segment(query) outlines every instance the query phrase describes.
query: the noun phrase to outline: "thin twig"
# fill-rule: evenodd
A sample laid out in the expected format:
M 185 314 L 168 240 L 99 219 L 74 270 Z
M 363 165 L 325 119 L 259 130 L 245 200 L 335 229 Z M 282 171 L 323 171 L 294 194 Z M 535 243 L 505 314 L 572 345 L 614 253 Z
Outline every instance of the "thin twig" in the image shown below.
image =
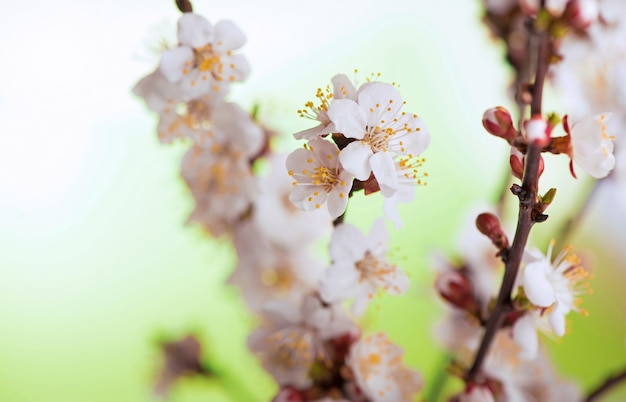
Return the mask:
M 189 13 L 193 12 L 193 8 L 191 2 L 188 0 L 175 0 L 175 2 L 179 10 L 183 13 Z
M 525 170 L 522 185 L 512 187 L 513 193 L 519 197 L 519 207 L 518 222 L 514 238 L 505 263 L 505 272 L 501 286 L 495 306 L 488 320 L 484 335 L 473 363 L 466 377 L 466 382 L 470 383 L 475 382 L 492 343 L 505 318 L 506 314 L 512 310 L 511 294 L 520 266 L 523 253 L 532 227 L 534 223 L 533 209 L 537 198 L 539 165 L 540 161 L 541 146 L 530 143 L 525 158 Z M 531 115 L 541 114 L 543 86 L 549 63 L 550 39 L 547 33 L 543 32 L 539 34 L 537 50 L 537 69 L 532 90 Z
M 584 400 L 584 402 L 590 402 L 594 401 L 599 397 L 613 388 L 619 384 L 626 381 L 626 366 L 621 371 L 614 375 L 609 377 L 601 384 L 592 391 Z

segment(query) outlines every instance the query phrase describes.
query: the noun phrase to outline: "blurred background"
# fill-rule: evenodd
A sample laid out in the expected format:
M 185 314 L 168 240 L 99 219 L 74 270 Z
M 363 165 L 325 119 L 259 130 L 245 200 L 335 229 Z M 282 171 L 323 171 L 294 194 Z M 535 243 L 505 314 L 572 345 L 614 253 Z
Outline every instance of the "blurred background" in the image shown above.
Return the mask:
M 155 68 L 159 57 L 154 47 L 164 39 L 174 44 L 178 12 L 173 2 L 152 0 L 89 2 L 35 0 L 3 4 L 0 16 L 0 402 L 116 402 L 153 401 L 153 383 L 162 360 L 158 343 L 193 332 L 204 343 L 203 358 L 223 373 L 223 380 L 187 379 L 175 385 L 169 400 L 177 402 L 208 401 L 269 401 L 276 388 L 246 349 L 245 338 L 255 324 L 235 289 L 222 285 L 235 264 L 228 242 L 209 239 L 198 227 L 184 225 L 193 202 L 179 176 L 179 164 L 186 145 L 159 146 L 155 130 L 157 118 L 130 92 L 135 82 Z M 311 126 L 295 112 L 336 74 L 359 70 L 360 79 L 380 71 L 382 81 L 398 82 L 408 110 L 420 114 L 431 132 L 432 143 L 426 154 L 429 186 L 419 188 L 414 202 L 400 209 L 406 226 L 391 235 L 394 253 L 402 258 L 401 266 L 412 274 L 413 284 L 407 296 L 378 299 L 362 322 L 367 331 L 384 330 L 405 349 L 407 364 L 422 371 L 427 385 L 441 365 L 445 353 L 435 345 L 433 327 L 444 311 L 432 290 L 431 254 L 457 255 L 459 232 L 476 210 L 497 198 L 508 155 L 507 145 L 485 134 L 480 121 L 484 109 L 500 104 L 514 109 L 506 94 L 509 77 L 501 46 L 491 41 L 480 21 L 480 1 L 431 2 L 426 0 L 377 2 L 322 0 L 307 4 L 284 0 L 213 2 L 196 0 L 193 7 L 211 21 L 233 19 L 249 37 L 243 51 L 253 68 L 249 80 L 234 87 L 231 97 L 249 109 L 258 102 L 261 121 L 285 135 L 276 147 L 286 152 L 299 145 L 288 134 Z M 612 189 L 604 188 L 570 241 L 593 262 L 595 294 L 583 300 L 591 316 L 571 315 L 571 332 L 562 339 L 543 338 L 561 373 L 589 388 L 626 362 L 625 231 L 626 211 Z M 548 222 L 537 226 L 531 243 L 543 250 L 592 185 L 586 176 L 576 181 L 569 176 L 567 157 L 549 158 L 541 189 L 559 188 Z M 381 198 L 356 196 L 347 220 L 366 230 L 381 211 Z M 558 109 L 558 97 L 548 94 L 547 109 Z M 606 400 L 626 400 L 625 387 Z M 515 206 L 511 201 L 508 216 L 513 221 Z

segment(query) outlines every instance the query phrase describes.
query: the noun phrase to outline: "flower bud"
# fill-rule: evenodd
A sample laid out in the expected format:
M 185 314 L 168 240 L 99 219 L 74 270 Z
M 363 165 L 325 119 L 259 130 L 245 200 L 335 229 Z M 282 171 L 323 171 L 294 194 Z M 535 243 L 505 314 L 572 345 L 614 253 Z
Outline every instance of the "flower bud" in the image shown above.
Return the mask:
M 476 225 L 479 231 L 490 239 L 494 245 L 500 250 L 508 248 L 509 244 L 507 236 L 501 228 L 499 220 L 497 216 L 493 214 L 489 213 L 483 213 L 477 216 Z
M 510 164 L 511 170 L 513 175 L 520 180 L 522 180 L 524 172 L 524 157 L 522 153 L 515 147 L 511 147 L 510 158 Z
M 456 307 L 471 313 L 477 313 L 479 310 L 477 302 L 474 296 L 472 283 L 462 271 L 458 269 L 453 269 L 440 272 L 435 282 L 435 288 L 442 297 L 451 304 Z
M 497 107 L 488 109 L 484 113 L 482 121 L 483 125 L 488 132 L 493 135 L 504 139 L 510 142 L 514 139 L 517 133 L 513 125 L 513 122 L 509 111 L 503 107 L 499 106 Z
M 523 154 L 519 150 L 514 147 L 511 147 L 510 162 L 512 173 L 515 177 L 521 180 L 523 179 L 525 162 L 525 158 Z M 540 178 L 545 168 L 545 164 L 542 156 L 540 154 L 539 159 L 539 166 L 538 175 Z
M 524 125 L 526 137 L 529 142 L 543 147 L 549 143 L 550 139 L 550 129 L 548 124 L 541 116 L 537 115 L 526 121 Z

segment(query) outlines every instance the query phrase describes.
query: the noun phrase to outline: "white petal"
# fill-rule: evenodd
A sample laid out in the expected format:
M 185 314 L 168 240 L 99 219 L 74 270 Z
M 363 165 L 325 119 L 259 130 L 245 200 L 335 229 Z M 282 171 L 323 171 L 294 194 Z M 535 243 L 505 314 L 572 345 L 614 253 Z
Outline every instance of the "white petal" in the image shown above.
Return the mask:
M 348 201 L 348 192 L 335 189 L 329 193 L 327 203 L 328 210 L 332 218 L 334 219 L 338 217 L 344 213 L 346 209 Z
M 386 229 L 385 224 L 383 219 L 378 219 L 373 222 L 367 237 L 367 242 L 374 256 L 383 257 L 387 250 L 387 246 L 389 235 Z
M 356 89 L 349 78 L 343 74 L 339 74 L 334 76 L 331 80 L 333 85 L 334 93 L 334 99 L 348 99 L 356 101 L 357 97 L 357 93 Z
M 341 163 L 346 171 L 347 171 L 359 180 L 367 180 L 372 172 L 370 164 L 370 158 L 373 154 L 370 146 L 360 141 L 354 141 L 341 151 L 339 158 Z
M 323 123 L 314 127 L 304 130 L 298 132 L 293 134 L 294 138 L 300 140 L 302 139 L 311 140 L 321 135 L 326 127 Z
M 556 300 L 554 289 L 552 285 L 547 278 L 545 264 L 550 264 L 545 260 L 531 263 L 526 266 L 523 275 L 523 285 L 524 291 L 529 300 L 535 305 L 541 307 L 550 307 Z
M 513 333 L 513 339 L 522 350 L 520 353 L 520 357 L 526 359 L 533 359 L 536 357 L 538 348 L 538 340 L 536 330 L 534 323 L 534 318 L 531 311 L 519 319 L 515 322 L 512 329 Z
M 246 40 L 245 33 L 230 20 L 222 20 L 217 23 L 214 28 L 214 46 L 222 51 L 233 50 L 240 48 L 245 44 Z
M 224 80 L 231 82 L 235 81 L 239 82 L 243 81 L 249 77 L 250 73 L 250 66 L 248 60 L 242 54 L 236 54 L 224 59 L 224 63 L 227 67 L 229 69 L 228 73 L 224 75 Z
M 355 316 L 360 316 L 364 314 L 369 304 L 375 295 L 376 293 L 376 289 L 375 285 L 368 281 L 364 281 L 366 282 L 361 282 L 357 289 L 351 311 Z
M 379 82 L 371 82 L 360 87 L 358 95 L 358 103 L 361 108 L 367 112 L 366 124 L 373 126 L 378 125 L 380 120 L 383 115 L 389 115 L 391 119 L 387 118 L 386 120 L 391 121 L 398 111 L 402 106 L 403 102 L 402 98 L 396 88 L 390 84 Z M 393 110 L 387 111 L 388 106 Z
M 548 319 L 555 334 L 559 336 L 564 336 L 566 327 L 565 318 L 565 311 L 557 306 L 554 311 L 549 314 Z
M 186 46 L 180 46 L 175 48 L 166 50 L 162 55 L 159 66 L 159 70 L 168 81 L 173 83 L 181 80 L 183 76 L 183 71 L 186 67 L 186 63 L 193 59 L 193 53 L 192 49 Z
M 385 197 L 383 201 L 383 211 L 386 218 L 391 220 L 394 224 L 396 229 L 402 228 L 402 222 L 397 205 L 397 194 L 391 197 Z
M 354 226 L 346 223 L 336 226 L 331 236 L 331 240 L 329 246 L 329 254 L 332 260 L 336 262 L 343 261 L 347 261 L 351 263 L 355 263 L 363 258 L 367 247 L 365 236 Z
M 337 132 L 344 134 L 344 136 L 351 138 L 361 139 L 365 136 L 366 117 L 365 113 L 357 103 L 348 99 L 338 99 L 332 101 L 327 113 L 329 118 L 334 124 Z
M 323 273 L 320 279 L 319 289 L 321 297 L 325 302 L 330 303 L 338 302 L 349 299 L 353 296 L 355 288 L 359 280 L 359 273 L 356 269 L 354 264 L 343 261 L 334 264 Z
M 202 47 L 211 41 L 212 35 L 212 28 L 210 23 L 207 19 L 200 15 L 192 13 L 184 13 L 178 21 L 178 39 L 181 44 L 194 48 Z
M 398 186 L 398 177 L 393 160 L 390 153 L 382 151 L 373 154 L 369 160 L 371 168 L 380 187 L 382 195 L 385 197 L 389 197 L 396 193 Z
M 303 186 L 297 185 L 292 188 L 289 199 L 296 207 L 305 211 L 313 211 L 320 208 L 322 204 L 326 201 L 327 195 L 323 186 L 311 186 L 305 185 Z

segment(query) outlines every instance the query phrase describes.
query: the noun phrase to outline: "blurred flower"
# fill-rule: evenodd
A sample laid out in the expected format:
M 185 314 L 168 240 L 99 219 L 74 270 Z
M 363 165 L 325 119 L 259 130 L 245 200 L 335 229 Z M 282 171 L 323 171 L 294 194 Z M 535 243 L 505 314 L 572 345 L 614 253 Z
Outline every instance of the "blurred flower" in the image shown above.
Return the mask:
M 159 69 L 163 75 L 169 82 L 178 84 L 179 88 L 192 99 L 211 93 L 227 92 L 231 82 L 244 80 L 249 75 L 249 64 L 242 55 L 231 53 L 245 44 L 245 34 L 230 21 L 220 21 L 214 27 L 202 16 L 192 13 L 184 13 L 178 21 L 178 36 L 179 46 L 165 51 L 162 55 Z
M 373 223 L 367 238 L 354 226 L 347 224 L 338 225 L 333 232 L 329 247 L 329 254 L 333 262 L 332 266 L 325 271 L 320 280 L 320 294 L 324 300 L 331 303 L 354 298 L 352 311 L 356 316 L 364 313 L 366 308 L 378 289 L 383 289 L 389 293 L 398 294 L 404 293 L 409 285 L 407 275 L 385 259 L 387 248 L 388 234 L 385 228 L 383 220 L 379 219 Z
M 377 333 L 368 336 L 353 344 L 347 359 L 348 366 L 353 370 L 357 384 L 364 394 L 374 402 L 409 402 L 413 400 L 413 396 L 421 389 L 422 380 L 420 375 L 402 365 L 403 350 L 391 342 L 384 333 Z
M 616 161 L 613 152 L 615 137 L 611 136 L 607 133 L 607 128 L 605 123 L 611 118 L 611 114 L 601 114 L 587 117 L 573 124 L 570 130 L 566 117 L 564 120 L 564 126 L 571 139 L 571 152 L 570 156 L 574 162 L 578 165 L 587 173 L 595 178 L 602 178 L 608 175 L 615 166 Z
M 265 318 L 264 325 L 253 332 L 248 339 L 248 346 L 261 360 L 263 367 L 275 378 L 279 385 L 292 385 L 299 388 L 306 388 L 312 384 L 312 379 L 309 374 L 314 364 L 319 361 L 322 365 L 332 365 L 332 357 L 325 344 L 327 340 L 355 330 L 355 326 L 345 314 L 344 310 L 338 305 L 325 305 L 315 296 L 306 294 L 298 304 L 289 301 L 275 300 L 264 305 L 263 314 Z

